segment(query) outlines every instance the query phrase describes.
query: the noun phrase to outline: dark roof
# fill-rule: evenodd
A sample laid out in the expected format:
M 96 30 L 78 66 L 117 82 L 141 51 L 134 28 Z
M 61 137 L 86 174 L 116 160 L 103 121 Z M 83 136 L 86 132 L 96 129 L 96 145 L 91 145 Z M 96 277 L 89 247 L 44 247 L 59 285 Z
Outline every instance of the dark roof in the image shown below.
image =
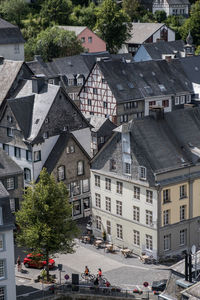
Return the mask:
M 184 45 L 185 45 L 184 41 L 180 40 L 176 40 L 178 41 L 164 42 L 166 41 L 160 41 L 156 43 L 149 43 L 143 44 L 143 46 L 149 54 L 150 55 L 152 59 L 162 59 L 162 54 L 175 54 L 177 58 L 178 57 L 182 57 L 181 56 L 180 52 L 184 52 Z
M 124 62 L 120 61 L 108 60 L 100 60 L 97 64 L 104 76 L 118 103 L 133 100 L 138 100 L 143 99 L 146 97 L 151 97 L 165 95 L 187 92 L 192 92 L 193 90 L 191 82 L 188 79 L 183 70 L 180 62 L 173 64 L 164 60 L 139 62 L 129 63 Z M 158 85 L 164 85 L 164 90 L 161 91 L 161 87 Z
M 9 195 L 2 183 L 0 180 L 0 207 L 2 207 L 3 223 L 4 224 L 0 225 L 0 231 L 2 231 L 8 229 L 13 229 L 14 227 L 14 219 L 10 209 L 10 206 Z
M 106 136 L 111 134 L 113 129 L 115 129 L 117 126 L 112 122 L 108 119 L 102 124 L 103 125 L 99 128 L 98 132 L 98 136 Z
M 171 5 L 190 5 L 190 2 L 187 0 L 167 0 L 168 4 Z
M 23 172 L 21 168 L 12 160 L 10 156 L 8 156 L 6 152 L 1 148 L 0 149 L 0 178 L 1 178 L 12 175 L 17 174 L 23 174 Z
M 32 123 L 32 119 L 34 100 L 35 96 L 34 94 L 32 95 L 15 99 L 10 99 L 9 98 L 8 103 L 11 108 L 12 112 L 13 112 L 16 119 L 20 128 L 22 131 L 25 139 L 29 136 Z
M 200 55 L 196 55 L 198 56 L 190 56 L 180 59 L 180 62 L 184 71 L 191 82 L 192 82 L 200 84 Z M 175 63 L 176 59 L 175 61 L 172 63 Z
M 21 33 L 20 29 L 16 26 L 15 26 L 8 22 L 0 18 L 0 44 L 10 44 L 21 43 L 25 43 L 25 41 Z
M 176 169 L 188 164 L 194 164 L 199 161 L 198 148 L 200 152 L 200 108 L 188 108 L 174 111 L 165 114 L 163 119 L 159 120 L 156 120 L 151 117 L 147 117 L 141 120 L 134 120 L 131 132 L 131 139 L 133 143 L 132 151 L 135 152 L 134 146 L 135 144 L 139 147 L 141 155 L 147 159 L 151 167 L 154 172 L 161 172 L 170 169 Z

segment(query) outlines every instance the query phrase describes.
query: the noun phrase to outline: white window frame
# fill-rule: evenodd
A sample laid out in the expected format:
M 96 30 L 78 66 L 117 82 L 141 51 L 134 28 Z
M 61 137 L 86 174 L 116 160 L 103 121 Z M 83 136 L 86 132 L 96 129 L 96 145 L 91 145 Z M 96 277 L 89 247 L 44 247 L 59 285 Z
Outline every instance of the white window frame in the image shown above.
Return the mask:
M 186 198 L 187 196 L 187 186 L 188 185 L 184 184 L 180 186 L 180 199 Z
M 105 205 L 106 211 L 112 212 L 111 211 L 111 198 L 109 197 L 105 197 Z
M 5 259 L 0 259 L 0 279 L 4 279 L 5 277 Z
M 152 225 L 153 223 L 153 212 L 149 210 L 147 210 L 145 211 L 146 221 L 146 225 Z
M 147 250 L 152 251 L 153 249 L 153 237 L 150 235 L 146 234 L 146 248 Z
M 146 180 L 147 178 L 147 171 L 146 167 L 142 166 L 140 166 L 139 169 L 139 176 L 141 180 Z
M 180 208 L 180 221 L 182 221 L 186 219 L 186 205 L 181 205 Z
M 14 198 L 10 198 L 10 208 L 12 213 L 16 212 L 15 211 L 15 199 Z
M 140 232 L 136 230 L 133 230 L 133 242 L 134 246 L 140 246 Z
M 180 229 L 180 246 L 186 245 L 186 241 L 187 235 L 186 237 L 187 230 L 186 229 L 182 229 L 181 231 Z
M 6 184 L 7 190 L 14 190 L 15 188 L 15 178 L 14 177 L 10 177 L 6 179 Z
M 180 104 L 185 104 L 185 95 L 181 95 L 180 98 Z
M 78 161 L 77 166 L 77 175 L 83 175 L 84 173 L 84 162 L 85 161 L 82 160 Z
M 124 166 L 124 173 L 130 175 L 131 175 L 131 164 L 130 163 L 126 163 L 125 161 Z
M 101 217 L 100 216 L 96 216 L 96 229 L 101 231 L 102 224 L 101 219 Z
M 122 216 L 122 201 L 116 200 L 116 214 Z
M 109 178 L 105 178 L 105 189 L 111 191 L 111 179 Z
M 138 200 L 140 200 L 140 187 L 134 186 L 134 198 Z
M 153 202 L 153 191 L 149 190 L 146 190 L 146 202 L 150 204 L 154 203 Z
M 3 251 L 5 249 L 4 242 L 5 241 L 4 238 L 4 234 L 0 234 L 0 251 Z
M 167 189 L 163 190 L 163 203 L 169 203 L 170 201 L 170 189 Z
M 163 213 L 163 225 L 165 226 L 170 224 L 170 210 L 168 209 L 166 210 L 164 210 Z
M 111 224 L 110 220 L 107 220 L 106 223 L 107 234 L 110 235 L 111 235 Z
M 133 220 L 137 222 L 140 222 L 140 207 L 134 206 L 133 207 Z
M 101 183 L 100 185 L 101 179 L 99 175 L 94 175 L 95 179 L 95 186 L 100 188 L 100 187 Z
M 90 191 L 90 186 L 89 179 L 83 179 L 82 182 L 82 192 L 85 193 Z
M 116 224 L 117 230 L 117 238 L 121 240 L 123 240 L 123 228 L 121 224 Z
M 117 181 L 116 184 L 116 193 L 121 194 L 123 193 L 123 183 L 119 181 Z
M 96 207 L 101 208 L 101 195 L 97 193 L 95 193 L 95 201 Z
M 180 101 L 179 96 L 175 96 L 175 105 L 179 105 L 180 103 Z
M 65 179 L 65 167 L 66 166 L 62 165 L 60 166 L 59 166 L 57 170 L 58 174 L 58 180 L 61 181 Z
M 171 249 L 171 234 L 167 234 L 169 235 L 164 235 L 163 241 L 164 243 L 164 251 L 172 250 Z
M 4 286 L 0 286 L 0 300 L 6 300 L 6 287 Z
M 27 168 L 24 168 L 24 178 L 26 182 L 30 182 L 31 180 L 31 170 Z

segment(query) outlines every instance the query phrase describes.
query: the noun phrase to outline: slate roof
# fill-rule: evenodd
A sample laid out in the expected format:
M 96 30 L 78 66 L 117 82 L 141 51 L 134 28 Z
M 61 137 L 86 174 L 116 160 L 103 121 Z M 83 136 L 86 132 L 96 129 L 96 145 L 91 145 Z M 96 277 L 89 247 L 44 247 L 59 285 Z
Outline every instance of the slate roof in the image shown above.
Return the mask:
M 200 84 L 200 55 L 190 56 L 183 58 L 180 59 L 180 62 L 185 73 L 191 82 L 195 83 Z M 176 63 L 176 59 L 173 63 L 174 64 Z
M 24 130 L 24 135 L 30 142 L 34 140 L 37 136 L 41 127 L 52 104 L 60 88 L 60 86 L 53 85 L 48 83 L 48 87 L 47 92 L 44 86 L 45 92 L 41 91 L 38 95 L 37 93 L 32 93 L 32 80 L 27 80 L 25 85 L 20 91 L 15 99 L 9 99 L 8 102 L 15 115 L 15 118 L 19 121 L 19 125 L 22 125 L 21 129 Z M 30 116 L 32 112 L 32 117 Z M 25 107 L 27 110 L 26 112 Z
M 72 31 L 75 32 L 76 36 L 80 34 L 80 33 L 88 27 L 84 26 L 57 26 L 60 28 L 68 31 Z
M 171 5 L 190 5 L 190 2 L 187 0 L 167 0 L 168 4 Z
M 162 59 L 162 54 L 175 54 L 177 58 L 178 57 L 181 57 L 181 52 L 184 52 L 184 45 L 185 45 L 184 41 L 180 40 L 178 40 L 169 42 L 164 41 L 160 41 L 156 43 L 149 43 L 143 44 L 143 46 L 151 57 L 151 58 L 155 60 L 158 59 Z
M 0 178 L 1 178 L 15 174 L 23 174 L 23 172 L 21 168 L 12 160 L 2 148 L 0 148 Z
M 141 23 L 137 22 L 139 23 L 132 23 L 132 28 L 130 33 L 131 37 L 126 41 L 126 43 L 137 44 L 142 44 L 151 36 L 156 32 L 162 27 L 166 24 L 160 23 Z
M 16 26 L 6 21 L 1 18 L 0 19 L 0 44 L 12 44 L 25 43 L 25 41 L 21 33 L 20 29 Z
M 9 195 L 2 183 L 0 180 L 0 207 L 2 207 L 3 223 L 4 224 L 0 225 L 0 231 L 2 231 L 8 229 L 13 229 L 14 227 L 14 219 L 11 212 L 10 208 Z
M 97 62 L 97 64 L 104 76 L 104 77 L 108 84 L 118 103 L 125 102 L 131 100 L 143 100 L 144 98 L 165 95 L 187 92 L 193 92 L 192 84 L 191 83 L 185 74 L 179 61 L 175 64 L 171 64 L 164 60 L 140 62 L 129 63 L 125 63 L 121 61 L 115 61 L 109 60 L 105 61 L 101 60 L 103 61 Z M 164 85 L 165 89 L 163 92 L 158 85 Z M 149 86 L 150 89 L 144 88 Z
M 4 59 L 3 64 L 0 64 L 0 106 L 7 95 L 17 76 L 23 64 L 23 61 L 13 61 Z M 0 34 L 1 36 L 1 32 Z
M 89 126 L 88 128 L 85 128 L 80 130 L 76 130 L 72 132 L 72 134 L 74 137 L 79 143 L 87 154 L 89 156 L 91 156 L 91 134 Z

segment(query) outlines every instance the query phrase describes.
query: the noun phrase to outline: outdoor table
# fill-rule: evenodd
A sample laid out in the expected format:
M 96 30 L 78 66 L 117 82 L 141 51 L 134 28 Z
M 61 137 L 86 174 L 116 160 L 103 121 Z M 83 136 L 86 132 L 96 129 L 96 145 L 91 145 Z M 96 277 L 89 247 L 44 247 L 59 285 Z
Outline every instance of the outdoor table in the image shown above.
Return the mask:
M 125 256 L 123 257 L 128 257 L 132 252 L 133 251 L 127 248 L 125 249 L 121 249 L 121 253 Z
M 105 246 L 106 250 L 111 252 L 114 251 L 113 246 L 113 244 L 106 244 Z

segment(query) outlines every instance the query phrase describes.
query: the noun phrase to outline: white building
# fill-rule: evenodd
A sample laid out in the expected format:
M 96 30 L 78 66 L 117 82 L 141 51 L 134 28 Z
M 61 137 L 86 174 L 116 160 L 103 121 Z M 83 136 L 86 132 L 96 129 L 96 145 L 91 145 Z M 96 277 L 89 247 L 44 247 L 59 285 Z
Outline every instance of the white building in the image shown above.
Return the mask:
M 167 16 L 172 15 L 179 15 L 188 16 L 190 3 L 188 0 L 179 1 L 175 0 L 155 0 L 153 1 L 152 10 L 153 14 L 157 11 L 165 11 Z

